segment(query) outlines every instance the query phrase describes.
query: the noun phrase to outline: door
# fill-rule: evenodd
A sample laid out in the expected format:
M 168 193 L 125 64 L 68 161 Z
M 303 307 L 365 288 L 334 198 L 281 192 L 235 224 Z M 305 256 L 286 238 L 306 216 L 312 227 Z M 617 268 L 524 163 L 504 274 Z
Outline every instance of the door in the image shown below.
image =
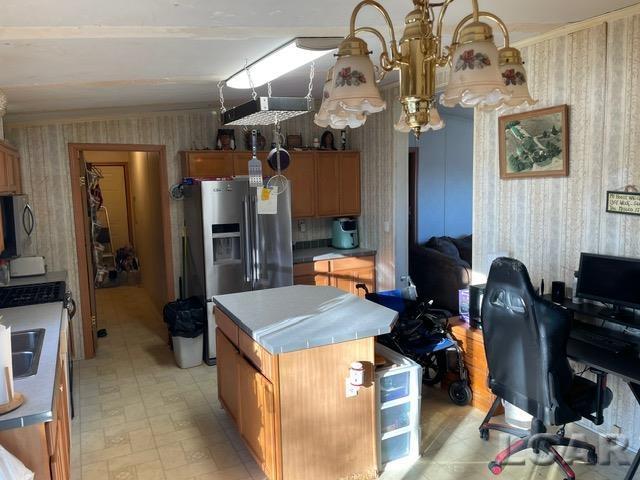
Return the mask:
M 95 352 L 97 337 L 96 302 L 94 281 L 96 272 L 93 256 L 93 247 L 91 238 L 92 220 L 89 205 L 89 196 L 87 190 L 88 181 L 87 174 L 87 169 L 82 150 L 79 153 L 79 159 L 80 177 L 85 180 L 82 181 L 80 190 L 83 221 L 84 225 L 84 239 L 86 255 L 86 263 L 88 279 L 89 303 L 89 312 L 93 343 L 91 351 Z
M 217 375 L 218 395 L 225 408 L 234 421 L 238 424 L 239 418 L 239 411 L 238 382 L 240 373 L 238 370 L 239 354 L 233 345 L 221 331 L 217 328 L 216 333 L 217 367 Z
M 240 421 L 240 433 L 260 467 L 268 478 L 274 478 L 275 468 L 275 425 L 273 385 L 244 359 L 240 357 L 238 371 L 240 407 L 241 414 Z
M 316 157 L 316 189 L 317 209 L 316 214 L 319 216 L 340 216 L 340 197 L 339 193 L 340 185 L 340 175 L 339 156 L 333 153 L 318 153 Z
M 245 202 L 248 194 L 248 180 L 233 180 L 231 181 L 207 181 L 201 183 L 202 219 L 203 230 L 205 277 L 205 297 L 208 301 L 215 295 L 244 291 L 250 289 L 250 278 L 249 274 L 250 260 L 247 256 L 247 249 L 250 236 L 248 218 L 245 211 L 248 207 Z
M 129 191 L 127 183 L 127 174 L 125 165 L 99 165 L 98 167 L 104 177 L 100 181 L 100 186 L 103 198 L 104 205 L 107 209 L 111 238 L 111 244 L 115 252 L 119 248 L 129 245 L 133 245 L 133 237 L 130 228 L 131 223 L 129 215 L 130 209 Z
M 418 170 L 418 161 L 419 157 L 418 152 L 418 148 L 413 147 L 409 149 L 409 182 L 408 186 L 409 190 L 408 220 L 409 236 L 409 248 L 411 253 L 411 248 L 417 244 L 418 240 L 417 235 L 418 231 L 417 226 L 418 211 L 417 192 Z
M 250 188 L 250 205 L 249 212 L 252 220 L 253 246 L 252 256 L 253 260 L 253 289 L 260 289 L 280 287 L 293 285 L 293 265 L 291 215 L 291 190 L 289 183 L 285 190 L 277 194 L 277 214 L 258 214 L 258 208 L 255 188 Z
M 360 158 L 358 152 L 339 153 L 338 157 L 340 174 L 339 179 L 340 215 L 360 215 L 361 207 L 360 174 Z
M 315 171 L 315 154 L 312 152 L 293 152 L 291 158 L 291 164 L 284 174 L 289 180 L 291 187 L 292 218 L 307 218 L 315 216 L 316 212 L 315 205 L 316 192 Z

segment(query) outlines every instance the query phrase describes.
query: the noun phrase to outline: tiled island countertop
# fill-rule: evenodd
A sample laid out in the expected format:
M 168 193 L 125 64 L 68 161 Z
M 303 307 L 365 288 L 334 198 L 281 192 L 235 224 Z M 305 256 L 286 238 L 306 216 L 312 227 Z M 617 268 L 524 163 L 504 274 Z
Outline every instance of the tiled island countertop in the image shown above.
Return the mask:
M 277 354 L 370 337 L 389 333 L 397 318 L 397 312 L 332 287 L 296 285 L 285 287 L 215 296 L 213 300 L 218 308 L 227 315 L 245 332 L 272 354 Z

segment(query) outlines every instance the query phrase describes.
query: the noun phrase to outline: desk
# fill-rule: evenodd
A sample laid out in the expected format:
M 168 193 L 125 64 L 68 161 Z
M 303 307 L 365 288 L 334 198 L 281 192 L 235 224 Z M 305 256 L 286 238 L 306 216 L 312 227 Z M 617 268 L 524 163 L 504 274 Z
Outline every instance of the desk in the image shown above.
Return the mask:
M 640 405 L 640 363 L 638 353 L 631 352 L 614 355 L 609 351 L 570 337 L 567 347 L 567 355 L 572 359 L 585 365 L 619 377 L 625 380 Z M 639 323 L 629 324 L 628 322 L 604 317 L 599 314 L 600 307 L 592 304 L 574 304 L 567 300 L 561 305 L 576 314 L 601 320 L 605 320 L 624 325 L 639 328 Z M 640 452 L 637 453 L 627 473 L 625 480 L 632 480 L 640 464 Z M 602 328 L 601 333 L 607 334 L 607 328 Z

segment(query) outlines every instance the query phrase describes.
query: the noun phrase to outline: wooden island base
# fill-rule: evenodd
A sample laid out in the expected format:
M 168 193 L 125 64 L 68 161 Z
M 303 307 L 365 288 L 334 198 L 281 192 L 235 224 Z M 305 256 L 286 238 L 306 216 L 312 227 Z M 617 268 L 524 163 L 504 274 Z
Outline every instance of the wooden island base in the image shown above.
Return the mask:
M 216 308 L 218 391 L 220 401 L 232 418 L 248 448 L 266 475 L 272 480 L 334 480 L 339 479 L 362 480 L 378 477 L 375 426 L 375 400 L 373 379 L 374 337 L 273 355 L 257 343 L 220 310 Z M 349 373 L 349 365 L 356 360 L 366 365 L 366 381 L 356 397 L 346 398 L 345 381 Z

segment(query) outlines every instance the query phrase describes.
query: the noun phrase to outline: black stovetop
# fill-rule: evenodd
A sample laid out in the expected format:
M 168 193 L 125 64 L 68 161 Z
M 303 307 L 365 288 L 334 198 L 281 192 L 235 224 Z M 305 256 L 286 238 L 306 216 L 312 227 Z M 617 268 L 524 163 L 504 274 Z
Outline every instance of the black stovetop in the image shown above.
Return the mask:
M 52 282 L 37 284 L 16 286 L 0 287 L 0 308 L 7 308 L 37 304 L 64 301 L 66 288 L 64 280 L 57 282 Z

